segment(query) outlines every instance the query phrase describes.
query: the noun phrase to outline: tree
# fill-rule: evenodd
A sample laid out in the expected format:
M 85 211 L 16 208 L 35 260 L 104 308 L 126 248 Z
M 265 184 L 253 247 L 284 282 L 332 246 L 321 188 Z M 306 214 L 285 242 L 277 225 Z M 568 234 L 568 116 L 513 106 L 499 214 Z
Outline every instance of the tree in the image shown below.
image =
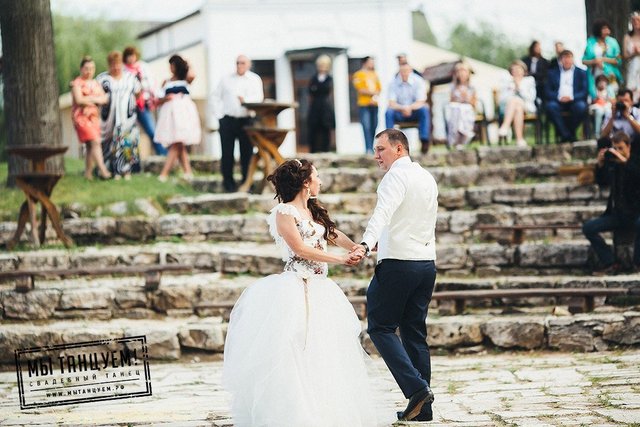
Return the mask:
M 449 48 L 456 53 L 495 65 L 500 67 L 507 68 L 512 61 L 525 55 L 527 51 L 527 45 L 510 42 L 508 37 L 501 33 L 495 31 L 489 23 L 481 22 L 478 30 L 473 30 L 469 28 L 463 23 L 459 23 L 452 31 L 449 37 Z
M 604 19 L 611 25 L 612 35 L 621 43 L 624 35 L 627 31 L 629 18 L 629 15 L 632 9 L 631 0 L 611 0 L 607 1 L 599 0 L 585 0 L 587 34 L 591 35 L 593 22 L 598 19 Z
M 0 26 L 2 35 L 4 95 L 6 127 L 9 147 L 32 145 L 61 145 L 61 126 L 58 102 L 58 87 L 56 83 L 55 61 L 52 22 L 49 0 L 34 0 L 26 1 L 0 0 Z M 18 158 L 10 159 L 8 185 L 14 186 L 13 177 L 18 171 L 26 169 L 25 162 Z M 49 161 L 48 168 L 54 171 L 63 171 L 63 156 L 57 156 Z

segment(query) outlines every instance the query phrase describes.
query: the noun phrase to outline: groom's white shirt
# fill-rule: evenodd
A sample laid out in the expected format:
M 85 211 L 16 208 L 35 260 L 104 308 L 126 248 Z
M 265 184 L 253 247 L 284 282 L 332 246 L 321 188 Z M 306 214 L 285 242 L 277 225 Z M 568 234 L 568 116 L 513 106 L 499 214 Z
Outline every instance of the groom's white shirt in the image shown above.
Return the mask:
M 435 231 L 438 203 L 438 190 L 436 182 L 432 175 L 417 163 L 411 161 L 410 156 L 404 156 L 394 162 L 384 176 L 377 189 L 377 203 L 372 216 L 369 221 L 362 240 L 372 249 L 378 242 L 378 261 L 388 258 L 404 260 L 436 260 Z

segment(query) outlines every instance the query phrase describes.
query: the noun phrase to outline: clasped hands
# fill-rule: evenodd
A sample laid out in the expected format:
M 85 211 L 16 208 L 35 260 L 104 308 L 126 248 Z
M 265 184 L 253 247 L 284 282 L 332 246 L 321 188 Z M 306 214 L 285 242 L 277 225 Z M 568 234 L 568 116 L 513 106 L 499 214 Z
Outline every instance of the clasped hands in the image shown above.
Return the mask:
M 366 251 L 365 247 L 361 244 L 357 244 L 352 247 L 350 251 L 346 256 L 345 264 L 353 266 L 359 264 L 366 255 Z

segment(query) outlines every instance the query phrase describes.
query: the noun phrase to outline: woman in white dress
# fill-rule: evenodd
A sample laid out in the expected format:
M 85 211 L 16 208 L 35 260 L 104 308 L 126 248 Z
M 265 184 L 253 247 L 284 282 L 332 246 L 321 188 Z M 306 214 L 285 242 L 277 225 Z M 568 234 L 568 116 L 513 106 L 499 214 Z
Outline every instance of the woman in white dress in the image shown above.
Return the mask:
M 516 140 L 516 145 L 526 147 L 527 143 L 524 137 L 524 118 L 527 113 L 536 113 L 536 107 L 535 103 L 536 95 L 536 86 L 535 79 L 531 76 L 527 76 L 527 69 L 526 64 L 520 60 L 515 60 L 510 65 L 509 70 L 511 77 L 503 86 L 499 96 L 500 113 L 505 117 L 498 131 L 499 138 L 506 138 L 509 130 L 513 124 Z
M 188 63 L 178 55 L 173 55 L 169 60 L 172 75 L 171 79 L 164 82 L 162 90 L 158 97 L 160 106 L 155 134 L 155 141 L 169 148 L 165 164 L 158 178 L 162 182 L 166 181 L 174 163 L 178 160 L 183 169 L 183 178 L 191 179 L 192 175 L 187 146 L 199 144 L 201 139 L 201 127 L 198 110 L 189 93 L 189 83 L 195 78 L 190 72 Z
M 232 411 L 235 427 L 268 427 L 367 427 L 376 425 L 376 417 L 365 365 L 366 356 L 359 340 L 361 325 L 351 305 L 338 285 L 327 277 L 328 264 L 354 264 L 358 259 L 350 253 L 334 254 L 326 252 L 327 241 L 350 251 L 356 244 L 336 228 L 326 210 L 316 200 L 322 183 L 314 166 L 306 160 L 289 160 L 280 165 L 268 179 L 274 184 L 279 204 L 272 210 L 268 220 L 270 231 L 286 262 L 283 273 L 268 276 L 255 282 L 244 291 L 232 311 L 225 344 L 223 383 L 232 396 Z

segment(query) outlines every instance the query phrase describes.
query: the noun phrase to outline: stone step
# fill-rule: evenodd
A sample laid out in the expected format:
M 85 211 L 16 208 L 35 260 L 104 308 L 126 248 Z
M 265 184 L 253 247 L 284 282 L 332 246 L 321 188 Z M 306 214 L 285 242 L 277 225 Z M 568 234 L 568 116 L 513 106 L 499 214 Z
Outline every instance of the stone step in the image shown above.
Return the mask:
M 133 217 L 113 217 L 68 219 L 63 222 L 64 231 L 79 245 L 92 244 L 114 244 L 130 242 L 147 242 L 179 238 L 191 241 L 205 240 L 222 241 L 242 241 L 272 242 L 266 221 L 268 215 L 249 208 L 239 199 L 230 200 L 231 204 L 219 199 L 220 211 L 230 213 L 236 211 L 243 213 L 227 214 L 206 214 L 208 201 L 200 205 L 196 214 L 169 214 L 155 218 Z M 439 243 L 470 243 L 482 241 L 497 241 L 501 243 L 510 243 L 513 232 L 506 230 L 478 230 L 478 226 L 491 225 L 502 225 L 507 226 L 516 224 L 539 225 L 580 224 L 603 213 L 605 206 L 598 205 L 578 206 L 556 205 L 540 207 L 516 207 L 495 205 L 472 210 L 441 211 L 438 215 L 436 234 Z M 354 240 L 360 239 L 369 219 L 371 210 L 363 213 L 339 213 L 332 216 L 338 228 Z M 545 229 L 541 230 L 529 230 L 525 233 L 527 241 L 582 238 L 581 229 Z M 5 243 L 11 238 L 15 229 L 15 223 L 4 223 L 0 228 L 0 244 Z M 270 199 L 264 206 L 256 206 L 268 211 L 276 202 Z M 50 230 L 48 238 L 55 239 L 54 231 Z M 22 241 L 28 242 L 28 234 L 24 234 Z M 348 207 L 344 210 L 356 210 L 355 205 L 353 209 Z
M 538 163 L 550 161 L 559 162 L 593 160 L 596 155 L 596 146 L 595 141 L 582 141 L 571 144 L 543 145 L 532 147 L 498 146 L 492 147 L 481 147 L 459 151 L 450 151 L 434 149 L 426 156 L 419 154 L 412 155 L 415 160 L 428 167 L 443 166 L 492 166 L 498 164 L 521 163 L 533 162 Z M 313 162 L 318 169 L 337 168 L 360 168 L 377 169 L 371 155 L 339 155 L 335 153 L 325 153 L 317 154 L 301 153 L 298 158 L 305 158 Z M 209 174 L 220 172 L 220 163 L 218 159 L 205 156 L 193 156 L 191 160 L 192 168 L 196 171 Z M 153 156 L 142 161 L 142 170 L 158 174 L 165 162 L 165 157 Z
M 568 164 L 582 166 L 583 162 L 572 162 L 544 161 L 512 164 L 495 164 L 484 166 L 427 166 L 426 169 L 431 173 L 441 189 L 448 188 L 464 188 L 474 186 L 489 186 L 509 184 L 516 184 L 522 182 L 560 182 L 571 184 L 577 181 L 576 176 L 561 176 L 558 172 L 559 166 Z M 381 170 L 366 168 L 342 168 L 323 168 L 319 169 L 322 182 L 322 193 L 374 192 L 383 175 Z M 191 181 L 192 187 L 197 191 L 208 193 L 223 193 L 222 178 L 218 173 L 211 175 L 197 175 Z M 254 182 L 260 182 L 263 177 L 262 173 L 257 173 L 254 178 Z M 271 186 L 266 191 L 271 192 Z
M 122 318 L 150 320 L 194 316 L 202 317 L 217 316 L 229 317 L 229 307 L 215 308 L 211 305 L 235 301 L 246 287 L 258 280 L 259 276 L 241 275 L 226 275 L 219 273 L 195 273 L 187 275 L 163 275 L 159 288 L 151 291 L 145 289 L 143 278 L 137 276 L 54 279 L 36 279 L 34 290 L 25 293 L 16 291 L 10 283 L 0 284 L 0 317 L 3 321 L 24 322 L 47 320 L 105 320 Z M 632 275 L 607 277 L 553 276 L 519 276 L 476 278 L 464 278 L 438 277 L 436 291 L 523 289 L 539 288 L 550 289 L 579 288 L 622 288 L 636 292 L 640 291 L 640 277 Z M 569 301 L 565 298 L 547 297 L 529 297 L 516 299 L 509 298 L 478 300 L 469 300 L 466 307 L 490 307 L 496 308 L 531 307 L 563 305 Z M 347 296 L 365 296 L 370 277 L 359 277 L 331 276 Z M 433 300 L 430 309 L 430 313 L 441 315 L 450 314 L 453 309 L 453 301 Z M 597 297 L 596 307 L 606 304 L 605 297 Z
M 264 244 L 252 242 L 192 242 L 186 243 L 160 242 L 146 245 L 91 247 L 76 248 L 72 250 L 60 249 L 48 249 L 0 254 L 0 271 L 23 269 L 83 268 L 174 263 L 189 265 L 196 269 L 226 273 L 247 273 L 261 275 L 281 272 L 283 262 L 272 243 Z M 523 275 L 584 274 L 589 255 L 589 242 L 582 239 L 547 242 L 527 242 L 517 245 L 504 246 L 497 243 L 457 244 L 441 244 L 437 246 L 438 269 L 445 274 L 466 275 L 503 275 L 508 274 Z M 374 256 L 366 259 L 358 266 L 331 265 L 330 270 L 335 274 L 371 275 L 375 262 Z M 333 251 L 338 249 L 329 247 Z
M 561 317 L 545 314 L 525 314 L 497 316 L 492 314 L 438 317 L 430 316 L 427 321 L 428 342 L 433 349 L 456 350 L 466 352 L 477 352 L 485 349 L 483 345 L 499 349 L 554 350 L 587 352 L 604 350 L 618 346 L 637 346 L 640 342 L 640 312 L 636 311 L 610 313 L 593 313 Z M 15 349 L 39 347 L 129 336 L 145 335 L 150 359 L 178 360 L 183 352 L 197 350 L 212 353 L 223 353 L 227 325 L 221 317 L 200 318 L 193 316 L 184 318 L 170 318 L 158 320 L 134 320 L 130 319 L 59 321 L 40 324 L 24 324 L 4 323 L 0 325 L 0 363 L 13 363 Z M 360 337 L 364 346 L 370 353 L 376 351 L 367 335 L 364 331 Z

